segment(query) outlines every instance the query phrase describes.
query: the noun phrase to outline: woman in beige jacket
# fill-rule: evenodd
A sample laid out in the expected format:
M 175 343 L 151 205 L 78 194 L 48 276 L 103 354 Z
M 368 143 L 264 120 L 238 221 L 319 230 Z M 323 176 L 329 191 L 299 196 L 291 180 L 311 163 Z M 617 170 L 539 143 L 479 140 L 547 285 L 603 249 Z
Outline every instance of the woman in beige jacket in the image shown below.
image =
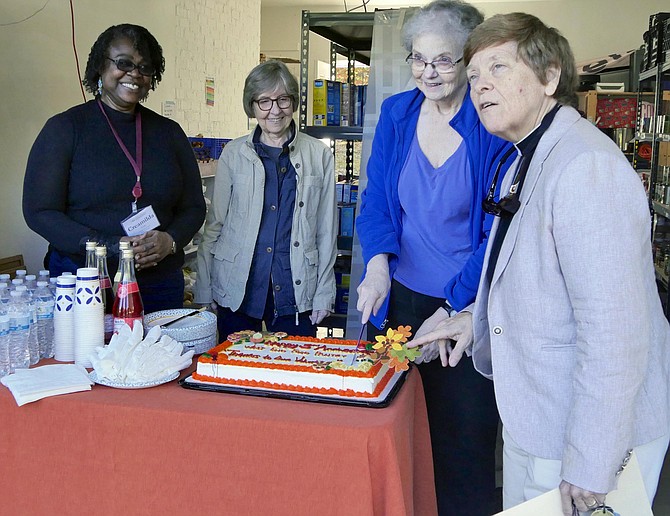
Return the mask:
M 333 156 L 330 149 L 317 139 L 298 132 L 292 117 L 298 106 L 298 84 L 284 64 L 278 61 L 267 61 L 255 67 L 246 79 L 243 100 L 246 115 L 257 119 L 258 124 L 250 135 L 236 139 L 226 145 L 219 160 L 212 203 L 208 213 L 203 238 L 198 250 L 195 301 L 199 303 L 215 303 L 217 307 L 219 338 L 223 339 L 232 332 L 243 330 L 260 330 L 264 321 L 269 331 L 283 331 L 292 335 L 315 335 L 316 325 L 332 312 L 335 298 L 334 264 L 336 255 L 337 217 Z

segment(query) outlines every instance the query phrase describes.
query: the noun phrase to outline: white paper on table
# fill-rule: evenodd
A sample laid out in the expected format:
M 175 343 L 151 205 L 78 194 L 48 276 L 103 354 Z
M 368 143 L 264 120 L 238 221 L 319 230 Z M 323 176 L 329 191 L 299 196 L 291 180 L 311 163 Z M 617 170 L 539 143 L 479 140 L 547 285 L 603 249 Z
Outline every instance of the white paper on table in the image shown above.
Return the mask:
M 609 506 L 620 516 L 653 516 L 653 515 L 635 453 L 633 451 L 628 463 L 619 477 L 617 489 L 608 493 L 605 502 Z M 500 513 L 495 516 L 535 516 L 539 514 L 543 516 L 562 516 L 560 492 L 557 488 L 535 498 Z
M 12 393 L 19 406 L 50 396 L 90 390 L 93 383 L 89 378 L 87 372 L 83 367 L 73 364 L 52 364 L 29 369 L 18 369 L 12 374 L 4 377 L 0 380 Z

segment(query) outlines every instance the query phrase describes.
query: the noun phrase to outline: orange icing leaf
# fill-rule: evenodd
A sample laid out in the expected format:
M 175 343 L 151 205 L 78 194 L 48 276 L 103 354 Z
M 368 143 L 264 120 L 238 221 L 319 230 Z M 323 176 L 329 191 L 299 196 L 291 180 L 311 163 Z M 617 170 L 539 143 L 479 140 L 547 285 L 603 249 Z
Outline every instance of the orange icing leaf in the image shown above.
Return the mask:
M 411 326 L 407 325 L 408 326 L 399 326 L 397 330 L 397 332 L 403 335 L 403 337 L 407 338 L 411 337 L 412 333 L 410 330 L 411 330 Z

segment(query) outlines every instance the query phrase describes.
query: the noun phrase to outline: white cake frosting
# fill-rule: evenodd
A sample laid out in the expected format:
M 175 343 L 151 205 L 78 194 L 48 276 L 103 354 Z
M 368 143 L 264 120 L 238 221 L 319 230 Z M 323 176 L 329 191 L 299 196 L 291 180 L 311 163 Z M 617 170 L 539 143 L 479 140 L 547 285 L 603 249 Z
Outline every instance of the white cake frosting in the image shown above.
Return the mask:
M 336 391 L 344 395 L 348 392 L 373 395 L 384 377 L 392 375 L 387 364 L 379 362 L 375 355 L 361 347 L 357 350 L 355 341 L 340 341 L 284 337 L 284 334 L 262 334 L 262 342 L 250 342 L 251 331 L 230 335 L 236 342 L 227 341 L 199 357 L 195 378 L 200 381 L 249 385 L 274 386 L 310 392 Z M 242 333 L 244 338 L 237 340 Z

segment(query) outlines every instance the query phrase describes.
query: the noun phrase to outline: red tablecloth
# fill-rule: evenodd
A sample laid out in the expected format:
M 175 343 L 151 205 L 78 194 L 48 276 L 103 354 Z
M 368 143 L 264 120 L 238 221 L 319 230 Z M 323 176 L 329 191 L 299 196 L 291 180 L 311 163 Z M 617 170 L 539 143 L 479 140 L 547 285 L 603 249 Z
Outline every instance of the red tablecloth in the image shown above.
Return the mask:
M 412 370 L 393 403 L 386 409 L 350 407 L 187 390 L 174 383 L 143 390 L 119 390 L 95 385 L 92 391 L 48 398 L 19 408 L 7 388 L 0 388 L 0 467 L 3 473 L 0 483 L 0 513 L 16 515 L 56 514 L 60 515 L 213 514 L 256 515 L 431 515 L 436 513 L 430 441 L 423 393 L 418 371 Z

